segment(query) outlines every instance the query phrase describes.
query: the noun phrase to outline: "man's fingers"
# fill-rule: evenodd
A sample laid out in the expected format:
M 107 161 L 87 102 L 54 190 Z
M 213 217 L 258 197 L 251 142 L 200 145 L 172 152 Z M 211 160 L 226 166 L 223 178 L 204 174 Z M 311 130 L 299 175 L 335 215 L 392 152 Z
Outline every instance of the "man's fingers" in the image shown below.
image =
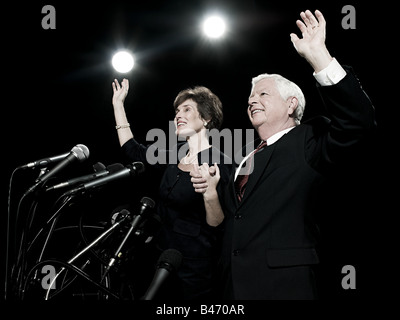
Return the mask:
M 296 24 L 303 35 L 307 33 L 307 28 L 306 26 L 302 21 L 298 20 L 297 19 Z
M 292 43 L 294 43 L 298 41 L 299 39 L 297 35 L 293 33 L 290 34 L 290 35 Z
M 196 189 L 195 187 L 195 192 L 198 193 L 205 193 L 207 190 L 207 188 L 201 189 Z
M 309 24 L 310 24 L 311 27 L 315 27 L 318 26 L 318 22 L 316 18 L 314 16 L 310 10 L 306 10 L 305 14 Z
M 326 21 L 322 13 L 318 10 L 316 10 L 315 13 L 315 15 L 318 20 L 319 24 L 321 27 L 325 27 L 326 23 Z
M 204 178 L 200 176 L 198 177 L 193 177 L 192 175 L 191 182 L 194 184 L 205 183 L 207 180 Z
M 197 189 L 205 189 L 209 186 L 208 185 L 207 183 L 201 183 L 197 184 L 193 184 L 194 188 Z
M 190 173 L 189 173 L 193 180 L 194 179 L 203 179 L 205 180 L 200 173 L 195 173 L 194 171 L 190 171 Z
M 305 12 L 301 12 L 300 15 L 300 16 L 302 19 L 306 27 L 312 27 L 312 23 L 311 22 L 307 16 Z

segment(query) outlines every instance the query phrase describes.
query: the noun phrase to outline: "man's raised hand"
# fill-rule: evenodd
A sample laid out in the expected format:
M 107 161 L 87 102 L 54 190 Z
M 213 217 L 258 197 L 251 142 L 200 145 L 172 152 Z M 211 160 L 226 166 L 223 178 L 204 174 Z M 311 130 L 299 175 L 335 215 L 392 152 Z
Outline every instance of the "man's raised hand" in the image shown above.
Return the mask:
M 326 22 L 324 17 L 319 10 L 315 10 L 315 16 L 308 10 L 299 14 L 303 21 L 297 19 L 296 24 L 302 33 L 302 37 L 300 38 L 294 33 L 290 33 L 291 40 L 298 53 L 310 63 L 316 73 L 328 66 L 332 59 L 325 45 L 326 35 Z

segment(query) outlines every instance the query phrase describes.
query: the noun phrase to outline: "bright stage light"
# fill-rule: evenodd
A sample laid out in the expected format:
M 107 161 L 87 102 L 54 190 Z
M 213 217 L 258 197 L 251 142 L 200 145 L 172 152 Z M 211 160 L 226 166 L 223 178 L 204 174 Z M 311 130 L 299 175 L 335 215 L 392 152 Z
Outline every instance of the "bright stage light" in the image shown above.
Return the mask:
M 133 55 L 126 51 L 120 51 L 115 54 L 114 55 L 112 59 L 112 64 L 114 68 L 117 72 L 123 73 L 127 73 L 128 72 L 133 68 L 134 64 L 134 60 Z
M 225 32 L 226 27 L 225 22 L 221 17 L 217 16 L 210 16 L 204 21 L 203 26 L 203 30 L 206 35 L 211 38 L 220 38 Z

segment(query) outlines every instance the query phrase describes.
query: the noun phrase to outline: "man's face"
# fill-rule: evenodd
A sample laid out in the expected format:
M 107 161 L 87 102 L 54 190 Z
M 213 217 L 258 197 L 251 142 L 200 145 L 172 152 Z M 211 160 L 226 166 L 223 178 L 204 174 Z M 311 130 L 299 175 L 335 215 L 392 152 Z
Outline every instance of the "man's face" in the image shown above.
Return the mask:
M 279 128 L 282 125 L 286 123 L 289 117 L 289 106 L 287 101 L 282 98 L 276 86 L 274 79 L 270 78 L 265 78 L 256 83 L 248 101 L 248 107 L 247 112 L 250 120 L 254 128 L 258 129 L 261 125 L 266 126 L 271 126 Z

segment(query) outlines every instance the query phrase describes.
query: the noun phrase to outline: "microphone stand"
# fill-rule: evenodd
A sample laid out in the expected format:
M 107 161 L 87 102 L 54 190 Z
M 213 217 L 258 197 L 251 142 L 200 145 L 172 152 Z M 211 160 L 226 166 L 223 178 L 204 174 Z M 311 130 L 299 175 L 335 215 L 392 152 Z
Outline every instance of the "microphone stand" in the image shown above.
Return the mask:
M 139 223 L 142 219 L 144 213 L 147 208 L 153 209 L 155 205 L 155 202 L 151 199 L 147 197 L 143 197 L 141 200 L 141 204 L 142 204 L 139 214 L 134 218 L 128 231 L 117 250 L 116 250 L 114 254 L 106 268 L 101 281 L 103 281 L 105 277 L 108 273 L 118 257 L 122 256 L 122 249 L 126 242 L 129 238 L 133 231 L 137 228 Z
M 128 213 L 124 215 L 120 221 L 116 222 L 109 228 L 105 231 L 97 238 L 86 247 L 82 250 L 76 255 L 68 261 L 68 264 L 71 264 L 73 262 L 87 251 L 97 244 L 98 242 L 118 227 L 126 220 L 129 215 L 129 211 L 124 209 L 120 212 L 126 211 Z
M 138 214 L 133 220 L 129 229 L 121 243 L 117 250 L 115 252 L 109 263 L 106 268 L 102 277 L 101 282 L 103 281 L 105 277 L 108 273 L 118 257 L 120 257 L 122 253 L 121 252 L 123 247 L 129 238 L 132 233 L 137 227 L 142 218 L 142 214 Z
M 42 183 L 41 181 L 37 182 L 39 178 L 48 172 L 47 167 L 43 167 L 40 171 L 34 185 L 29 188 L 22 196 L 18 205 L 15 218 L 14 233 L 14 237 L 13 242 L 15 247 L 13 252 L 14 256 L 14 262 L 11 267 L 11 273 L 8 272 L 9 264 L 9 256 L 10 236 L 9 232 L 10 224 L 10 213 L 7 222 L 7 238 L 6 261 L 5 299 L 7 300 L 8 291 L 20 289 L 24 278 L 25 258 L 27 250 L 27 238 L 29 229 L 34 219 L 38 203 L 37 199 L 32 200 L 30 208 L 25 216 L 25 224 L 22 220 L 20 223 L 21 205 L 24 199 L 35 191 L 35 196 L 38 196 L 38 191 L 36 190 Z M 8 282 L 10 279 L 10 282 L 14 281 L 13 288 L 8 288 Z M 19 224 L 21 224 L 21 234 L 19 240 Z M 20 290 L 14 293 L 16 297 L 19 295 Z M 17 254 L 16 250 L 19 243 L 19 251 Z M 16 170 L 23 168 L 19 166 Z
M 122 219 L 116 222 L 93 241 L 87 246 L 77 254 L 68 261 L 67 260 L 67 264 L 73 266 L 72 263 L 89 250 L 118 227 L 120 227 L 125 220 L 126 220 L 129 215 L 129 211 L 127 210 L 123 210 L 120 212 L 126 211 L 127 213 L 122 218 Z M 48 300 L 49 296 L 50 290 L 58 277 L 66 268 L 67 267 L 62 267 L 62 268 L 56 275 L 52 280 L 46 293 L 45 300 Z M 103 277 L 100 283 L 103 281 L 104 277 L 103 275 Z
M 58 205 L 58 200 L 63 200 L 63 202 L 52 216 L 46 223 L 45 226 L 40 229 L 38 233 L 29 244 L 28 237 L 28 233 L 29 227 L 28 223 L 32 223 L 33 217 L 35 214 L 36 208 L 36 204 L 30 211 L 28 217 L 31 217 L 31 221 L 26 224 L 25 231 L 22 235 L 20 246 L 20 255 L 17 260 L 16 264 L 16 268 L 19 268 L 20 271 L 17 280 L 18 294 L 22 293 L 22 287 L 27 275 L 25 273 L 27 266 L 27 258 L 26 256 L 28 252 L 33 245 L 38 236 L 49 226 L 50 222 L 52 223 L 48 231 L 42 248 L 37 259 L 37 263 L 41 261 L 45 250 L 47 246 L 52 235 L 61 212 L 63 208 L 69 204 L 72 199 L 77 195 L 73 194 L 66 197 L 64 195 L 60 197 L 57 201 L 55 205 Z

